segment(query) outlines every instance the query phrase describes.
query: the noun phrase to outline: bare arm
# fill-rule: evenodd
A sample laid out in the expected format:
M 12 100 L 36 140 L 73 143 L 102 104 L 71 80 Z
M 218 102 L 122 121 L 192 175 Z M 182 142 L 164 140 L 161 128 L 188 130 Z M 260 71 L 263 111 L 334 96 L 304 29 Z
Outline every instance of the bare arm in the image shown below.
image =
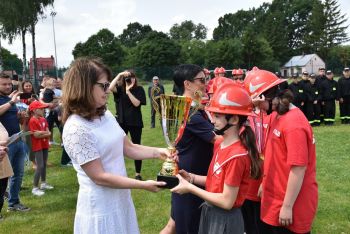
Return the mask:
M 125 77 L 129 76 L 131 74 L 128 72 L 122 72 L 120 73 L 114 78 L 110 84 L 109 89 L 111 91 L 115 93 L 116 91 L 117 93 L 117 88 L 115 87 L 122 85 L 122 79 Z
M 126 93 L 128 96 L 130 100 L 135 107 L 137 107 L 141 104 L 140 100 L 137 99 L 130 91 L 131 90 L 127 90 Z
M 288 226 L 288 225 L 292 224 L 293 220 L 292 219 L 292 211 L 295 201 L 299 194 L 303 181 L 306 169 L 306 166 L 292 166 L 289 175 L 288 179 L 286 192 L 281 210 L 280 209 L 279 220 L 280 224 Z
M 125 135 L 124 142 L 124 155 L 125 155 L 132 159 L 136 160 L 149 159 L 154 158 L 163 159 L 163 160 L 170 156 L 170 152 L 165 148 L 160 148 L 145 146 L 137 144 L 132 143 L 129 138 Z
M 154 192 L 161 190 L 158 186 L 164 186 L 165 184 L 164 182 L 148 181 L 141 181 L 122 176 L 112 174 L 104 171 L 102 164 L 100 159 L 96 159 L 80 166 L 88 176 L 95 184 L 112 188 L 127 189 L 142 189 Z
M 33 134 L 34 137 L 37 138 L 41 139 L 42 138 L 46 138 L 51 136 L 51 132 L 47 130 L 48 131 L 34 131 Z
M 177 176 L 180 182 L 179 185 L 172 189 L 171 188 L 171 192 L 175 192 L 181 194 L 187 193 L 191 193 L 205 200 L 214 205 L 227 210 L 231 209 L 237 197 L 239 189 L 239 187 L 234 187 L 224 184 L 224 188 L 222 193 L 215 193 L 209 192 L 198 187 L 192 184 L 191 184 L 179 175 Z

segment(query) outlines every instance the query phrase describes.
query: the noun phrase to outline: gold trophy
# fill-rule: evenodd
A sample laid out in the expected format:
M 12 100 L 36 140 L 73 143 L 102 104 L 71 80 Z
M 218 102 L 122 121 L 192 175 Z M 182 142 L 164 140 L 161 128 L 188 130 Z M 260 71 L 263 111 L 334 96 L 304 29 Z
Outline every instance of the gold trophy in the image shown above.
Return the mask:
M 181 138 L 183 134 L 189 114 L 190 106 L 191 108 L 192 98 L 183 96 L 169 95 L 162 94 L 157 97 L 152 96 L 153 105 L 156 111 L 160 113 L 161 119 L 161 124 L 163 135 L 168 146 L 169 151 L 173 152 L 177 151 L 175 147 Z M 157 176 L 157 181 L 165 181 L 166 183 L 165 188 L 172 188 L 176 186 L 179 182 L 176 176 L 178 173 L 178 166 L 175 160 L 168 158 L 163 164 L 161 170 Z

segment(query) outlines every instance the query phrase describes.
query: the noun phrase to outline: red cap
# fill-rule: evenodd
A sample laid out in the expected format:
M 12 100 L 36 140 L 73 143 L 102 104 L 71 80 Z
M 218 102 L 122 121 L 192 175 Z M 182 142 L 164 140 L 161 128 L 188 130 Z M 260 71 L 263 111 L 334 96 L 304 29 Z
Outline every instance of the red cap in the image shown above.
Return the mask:
M 49 106 L 46 104 L 42 103 L 38 101 L 33 101 L 29 106 L 29 110 L 32 111 L 38 109 L 48 108 L 47 107 Z

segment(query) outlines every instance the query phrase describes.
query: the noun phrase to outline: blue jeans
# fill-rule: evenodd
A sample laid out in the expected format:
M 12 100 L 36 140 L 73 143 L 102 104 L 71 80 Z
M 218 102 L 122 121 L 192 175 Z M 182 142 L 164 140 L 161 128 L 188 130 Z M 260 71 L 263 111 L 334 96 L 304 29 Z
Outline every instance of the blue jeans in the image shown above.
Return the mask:
M 12 206 L 16 204 L 20 203 L 19 196 L 19 194 L 22 182 L 24 172 L 25 154 L 24 142 L 20 140 L 8 146 L 8 154 L 14 174 L 10 179 L 9 184 L 9 206 Z

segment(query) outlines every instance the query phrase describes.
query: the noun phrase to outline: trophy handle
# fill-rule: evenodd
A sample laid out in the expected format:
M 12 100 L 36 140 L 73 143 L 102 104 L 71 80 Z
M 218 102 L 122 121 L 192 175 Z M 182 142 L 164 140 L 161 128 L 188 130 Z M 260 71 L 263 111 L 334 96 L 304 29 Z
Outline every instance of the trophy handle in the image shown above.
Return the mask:
M 203 94 L 200 90 L 196 90 L 194 94 L 194 98 L 193 100 L 196 104 L 193 109 L 192 113 L 188 116 L 188 120 L 187 121 L 189 122 L 191 118 L 198 110 L 203 108 L 203 104 L 202 106 L 201 101 Z

